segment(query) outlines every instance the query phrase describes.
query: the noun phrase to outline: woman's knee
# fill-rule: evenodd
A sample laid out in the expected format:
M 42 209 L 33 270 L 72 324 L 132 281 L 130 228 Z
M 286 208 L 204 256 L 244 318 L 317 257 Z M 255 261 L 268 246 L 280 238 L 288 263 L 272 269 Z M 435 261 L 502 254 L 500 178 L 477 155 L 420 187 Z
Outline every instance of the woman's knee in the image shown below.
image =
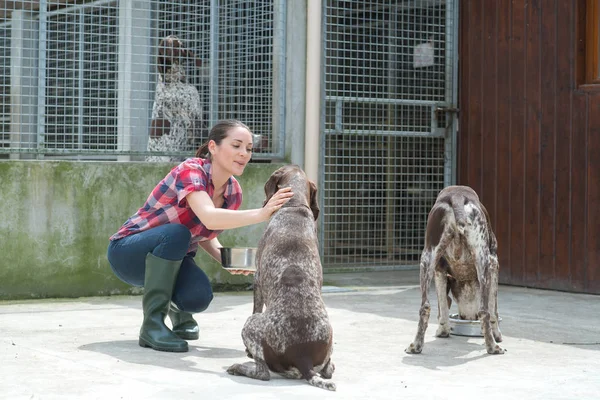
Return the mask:
M 207 276 L 196 264 L 192 255 L 187 255 L 182 262 L 176 283 L 173 295 L 173 300 L 179 309 L 187 312 L 196 313 L 206 310 L 213 299 L 213 293 L 211 283 Z
M 192 293 L 188 293 L 183 296 L 179 295 L 175 300 L 175 303 L 180 310 L 191 313 L 197 313 L 205 311 L 208 307 L 212 301 L 214 297 L 211 287 L 206 287 L 201 289 L 196 290 Z

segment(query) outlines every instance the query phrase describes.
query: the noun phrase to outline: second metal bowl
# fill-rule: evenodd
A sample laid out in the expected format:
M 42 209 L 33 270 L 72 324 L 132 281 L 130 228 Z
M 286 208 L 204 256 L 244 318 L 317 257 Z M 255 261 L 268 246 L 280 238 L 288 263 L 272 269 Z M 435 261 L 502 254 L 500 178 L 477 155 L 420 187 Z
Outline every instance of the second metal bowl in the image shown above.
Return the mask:
M 449 321 L 451 334 L 459 336 L 479 337 L 483 336 L 481 326 L 481 322 L 478 320 L 466 320 L 460 319 L 459 314 L 449 314 Z M 498 324 L 503 320 L 499 317 Z

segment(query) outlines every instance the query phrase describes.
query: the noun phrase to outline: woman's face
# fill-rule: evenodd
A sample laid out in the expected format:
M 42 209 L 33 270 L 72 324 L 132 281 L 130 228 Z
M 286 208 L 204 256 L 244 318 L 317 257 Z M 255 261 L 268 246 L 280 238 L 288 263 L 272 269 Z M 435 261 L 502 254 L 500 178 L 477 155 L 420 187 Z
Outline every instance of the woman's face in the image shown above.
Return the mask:
M 246 128 L 240 127 L 234 127 L 229 130 L 227 135 L 218 146 L 214 141 L 209 142 L 209 147 L 212 157 L 212 163 L 220 166 L 225 171 L 232 175 L 242 175 L 243 172 L 252 155 L 253 139 L 252 135 Z

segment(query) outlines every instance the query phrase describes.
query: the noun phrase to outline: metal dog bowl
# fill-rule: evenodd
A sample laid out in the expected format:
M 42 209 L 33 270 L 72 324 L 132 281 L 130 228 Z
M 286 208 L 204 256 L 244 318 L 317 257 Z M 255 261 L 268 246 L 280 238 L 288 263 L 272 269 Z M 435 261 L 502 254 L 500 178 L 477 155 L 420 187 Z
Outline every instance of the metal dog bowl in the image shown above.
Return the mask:
M 449 321 L 451 334 L 459 336 L 482 337 L 483 335 L 481 326 L 481 322 L 478 320 L 466 320 L 460 319 L 459 314 L 449 314 Z M 498 324 L 503 320 L 499 317 Z
M 256 248 L 221 248 L 221 263 L 223 268 L 228 269 L 256 271 L 255 259 L 256 255 Z

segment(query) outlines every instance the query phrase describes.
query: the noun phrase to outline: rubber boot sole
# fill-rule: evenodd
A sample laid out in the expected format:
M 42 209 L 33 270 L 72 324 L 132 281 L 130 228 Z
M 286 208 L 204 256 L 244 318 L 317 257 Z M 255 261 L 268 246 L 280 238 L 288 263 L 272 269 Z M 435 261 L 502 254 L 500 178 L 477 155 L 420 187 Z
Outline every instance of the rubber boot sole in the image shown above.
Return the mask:
M 199 338 L 199 334 L 198 332 L 194 333 L 184 332 L 186 331 L 173 331 L 178 337 L 184 340 L 198 340 Z
M 187 344 L 183 347 L 167 347 L 157 346 L 152 344 L 144 339 L 140 337 L 138 342 L 139 346 L 146 348 L 151 348 L 157 351 L 170 352 L 188 352 L 189 348 Z

